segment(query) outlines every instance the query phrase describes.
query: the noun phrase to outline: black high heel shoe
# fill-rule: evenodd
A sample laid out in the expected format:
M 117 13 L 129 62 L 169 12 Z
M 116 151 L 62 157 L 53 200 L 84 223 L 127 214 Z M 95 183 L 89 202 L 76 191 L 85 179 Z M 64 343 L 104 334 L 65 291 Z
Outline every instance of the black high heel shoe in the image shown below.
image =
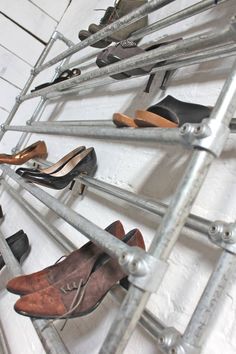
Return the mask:
M 6 239 L 6 241 L 11 249 L 16 259 L 19 261 L 28 254 L 29 248 L 29 241 L 27 236 L 22 229 Z M 5 263 L 1 254 L 0 255 L 0 270 L 4 267 Z
M 17 171 L 18 174 L 23 178 L 25 173 L 36 174 L 36 175 L 40 173 L 51 174 L 55 173 L 59 171 L 74 157 L 79 154 L 86 149 L 85 146 L 80 146 L 69 153 L 62 158 L 57 162 L 51 166 L 47 168 L 42 169 L 38 168 L 31 169 L 29 168 L 19 168 Z
M 58 172 L 51 174 L 42 173 L 34 174 L 30 173 L 30 171 L 24 173 L 23 177 L 29 181 L 46 187 L 59 190 L 64 188 L 71 183 L 73 183 L 75 177 L 79 176 L 80 174 L 91 175 L 95 172 L 96 168 L 96 162 L 97 162 L 95 150 L 91 146 L 91 148 L 85 150 L 68 161 Z M 15 171 L 18 173 L 18 170 Z

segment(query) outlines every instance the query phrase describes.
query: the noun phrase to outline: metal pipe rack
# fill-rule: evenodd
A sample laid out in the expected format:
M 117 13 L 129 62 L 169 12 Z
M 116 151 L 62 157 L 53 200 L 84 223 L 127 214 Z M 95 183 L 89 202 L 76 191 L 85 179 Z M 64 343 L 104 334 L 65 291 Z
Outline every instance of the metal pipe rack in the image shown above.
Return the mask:
M 100 247 L 111 256 L 116 258 L 129 276 L 130 287 L 121 303 L 120 309 L 100 350 L 99 354 L 121 354 L 138 322 L 157 340 L 160 350 L 167 354 L 195 354 L 200 353 L 205 331 L 208 326 L 217 302 L 222 295 L 236 265 L 235 257 L 236 249 L 230 231 L 220 233 L 215 224 L 203 218 L 190 214 L 191 208 L 212 163 L 220 154 L 230 133 L 235 131 L 235 123 L 232 119 L 232 113 L 236 108 L 236 60 L 209 119 L 204 120 L 200 125 L 186 124 L 179 129 L 117 129 L 113 127 L 111 121 L 43 122 L 37 121 L 48 99 L 75 93 L 82 89 L 115 82 L 108 76 L 127 70 L 150 64 L 156 64 L 152 72 L 174 69 L 224 57 L 236 55 L 236 20 L 235 16 L 227 27 L 213 34 L 197 35 L 130 58 L 103 68 L 90 71 L 82 75 L 29 94 L 27 92 L 36 75 L 45 69 L 60 62 L 55 75 L 65 68 L 73 65 L 70 61 L 72 55 L 134 22 L 152 12 L 161 8 L 175 0 L 152 0 L 94 34 L 84 41 L 75 45 L 58 32 L 54 32 L 50 40 L 38 60 L 5 123 L 1 127 L 0 140 L 7 131 L 19 131 L 23 133 L 14 150 L 20 149 L 29 133 L 77 135 L 102 139 L 114 139 L 122 141 L 135 141 L 174 144 L 180 144 L 191 150 L 191 158 L 186 170 L 169 205 L 143 197 L 87 176 L 78 176 L 79 182 L 127 202 L 133 206 L 149 211 L 162 218 L 148 252 L 132 248 L 117 239 L 36 186 L 27 183 L 10 168 L 4 165 L 0 167 L 3 172 L 1 178 L 2 186 L 48 233 L 62 248 L 70 252 L 75 249 L 74 245 L 53 226 L 48 224 L 38 212 L 5 179 L 9 178 L 35 197 L 50 209 Z M 196 308 L 183 334 L 172 328 L 167 327 L 144 308 L 151 294 L 157 291 L 168 268 L 168 258 L 183 228 L 189 229 L 208 238 L 215 246 L 222 248 L 221 254 Z M 224 3 L 229 0 L 211 0 L 204 0 L 163 19 L 133 34 L 129 39 L 136 39 L 177 22 Z M 47 353 L 69 353 L 52 326 L 41 332 L 46 321 L 32 320 Z M 41 101 L 27 124 L 20 126 L 10 125 L 21 103 L 35 97 L 41 97 Z M 0 234 L 0 249 L 6 264 L 14 275 L 22 273 L 19 265 L 15 260 L 1 232 Z M 69 48 L 49 61 L 44 62 L 56 39 L 63 40 Z M 115 297 L 120 298 L 120 293 L 114 292 Z
M 3 185 L 5 190 L 10 194 L 13 199 L 17 201 L 23 209 L 24 209 L 33 217 L 35 221 L 47 231 L 49 237 L 50 237 L 60 245 L 65 252 L 69 253 L 77 249 L 75 245 L 63 234 L 56 228 L 52 225 L 48 224 L 40 213 L 24 198 L 7 182 L 5 180 L 1 180 L 1 184 Z M 157 340 L 162 333 L 167 327 L 151 313 L 147 310 L 145 310 L 140 320 L 140 324 Z M 112 292 L 112 294 L 119 303 L 121 303 L 125 293 L 125 290 L 115 288 Z

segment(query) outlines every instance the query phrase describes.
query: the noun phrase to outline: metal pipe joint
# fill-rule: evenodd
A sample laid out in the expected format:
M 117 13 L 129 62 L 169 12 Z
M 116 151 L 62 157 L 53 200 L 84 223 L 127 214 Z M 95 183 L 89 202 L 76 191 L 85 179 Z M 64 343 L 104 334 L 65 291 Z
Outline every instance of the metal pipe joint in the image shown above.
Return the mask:
M 224 147 L 226 139 L 227 139 L 230 133 L 229 127 L 223 122 L 221 122 L 214 118 L 208 118 L 210 119 L 205 119 L 199 124 L 185 123 L 180 129 L 180 135 L 185 139 L 187 143 L 198 149 L 205 150 L 211 153 L 216 157 L 219 157 Z M 217 144 L 215 143 L 217 140 Z
M 175 345 L 171 346 L 168 352 L 168 354 L 198 354 L 201 352 L 201 348 L 195 347 L 189 344 L 184 342 L 182 338 L 179 338 L 179 339 Z
M 161 331 L 161 332 L 157 340 L 158 344 L 158 348 L 165 354 L 196 354 L 200 353 L 200 348 L 194 347 L 185 342 L 180 332 L 173 327 L 168 327 Z
M 233 16 L 230 23 L 230 28 L 232 32 L 233 36 L 233 40 L 236 41 L 236 16 Z
M 6 125 L 4 123 L 0 125 L 0 129 L 3 133 L 4 132 L 6 131 L 5 127 Z
M 229 251 L 232 253 L 236 254 L 236 222 L 231 223 L 227 223 L 222 221 L 214 221 L 209 227 L 208 233 L 209 237 L 212 242 L 220 247 Z
M 129 252 L 123 252 L 119 258 L 119 263 L 124 270 L 129 275 L 128 279 L 132 284 L 140 289 L 147 291 L 154 294 L 157 290 L 166 272 L 168 267 L 168 263 L 160 260 L 147 253 L 143 250 L 137 247 L 132 247 Z

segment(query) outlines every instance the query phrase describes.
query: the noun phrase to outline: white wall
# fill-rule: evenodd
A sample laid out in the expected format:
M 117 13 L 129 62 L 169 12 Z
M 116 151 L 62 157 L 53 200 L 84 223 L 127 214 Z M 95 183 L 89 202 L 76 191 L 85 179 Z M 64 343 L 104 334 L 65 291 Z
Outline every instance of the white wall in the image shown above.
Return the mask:
M 170 200 L 180 180 L 189 158 L 189 154 L 185 149 L 155 144 L 139 144 L 74 137 L 32 135 L 30 142 L 43 138 L 47 143 L 50 161 L 55 161 L 77 145 L 94 146 L 97 153 L 98 163 L 97 178 L 131 191 L 166 202 Z M 169 261 L 169 269 L 157 294 L 151 296 L 148 306 L 167 326 L 175 326 L 178 330 L 183 331 L 188 322 L 219 255 L 218 251 L 207 241 L 190 233 L 181 236 L 171 254 Z M 66 99 L 61 99 L 48 103 L 42 120 L 103 119 L 110 119 L 113 113 L 119 111 L 133 114 L 136 109 L 145 108 L 159 100 L 164 94 L 158 89 L 162 76 L 158 74 L 150 94 L 142 93 L 148 78 L 137 78 L 133 80 L 95 89 L 91 89 Z M 159 222 L 156 216 L 143 211 L 137 210 L 125 203 L 107 197 L 90 189 L 83 198 L 73 196 L 70 191 L 47 191 L 96 224 L 104 228 L 116 219 L 122 220 L 126 230 L 139 227 L 144 236 L 148 248 Z M 235 137 L 231 136 L 223 154 L 212 166 L 192 210 L 196 214 L 211 220 L 233 221 L 235 216 L 236 174 L 235 151 Z M 173 79 L 167 93 L 184 100 L 213 106 L 232 65 L 232 59 L 224 59 L 179 70 Z M 63 254 L 62 250 L 50 240 L 45 232 L 4 192 L 1 201 L 6 217 L 1 229 L 6 237 L 22 227 L 28 234 L 32 248 L 29 256 L 22 267 L 26 273 L 35 271 L 53 263 Z M 100 307 L 93 313 L 87 317 L 70 320 L 61 334 L 71 353 L 97 353 L 118 310 L 117 306 L 111 297 L 107 296 Z M 1 286 L 0 317 L 13 354 L 21 354 L 44 353 L 41 345 L 31 329 L 28 320 L 14 313 L 12 306 L 18 297 L 8 294 L 4 289 L 4 285 L 10 276 L 4 268 L 1 275 Z M 234 354 L 236 349 L 236 324 L 235 320 L 236 298 L 235 283 L 227 290 L 217 308 L 211 331 L 207 336 L 202 353 L 221 354 L 221 353 Z M 166 35 L 187 36 L 194 32 L 213 32 L 223 27 L 236 10 L 235 0 L 231 1 L 205 13 L 151 35 L 142 42 L 148 43 Z M 59 26 L 59 30 L 76 43 L 78 31 L 93 22 L 97 22 L 103 13 L 92 11 L 97 8 L 105 8 L 112 3 L 107 0 L 78 1 L 73 0 Z M 151 354 L 157 353 L 155 343 L 141 328 L 137 328 L 124 353 Z M 34 199 L 29 197 L 35 207 L 42 212 L 50 223 L 56 226 L 79 247 L 86 239 Z M 174 3 L 149 16 L 150 23 L 197 1 L 181 0 Z M 13 122 L 24 122 L 29 118 L 32 107 L 32 101 L 23 106 Z M 20 134 L 6 133 L 2 145 L 6 149 L 16 145 L 13 139 Z M 81 55 L 85 58 L 98 50 L 89 48 Z M 84 71 L 92 68 L 85 63 L 79 67 Z M 80 57 L 80 53 L 74 57 Z

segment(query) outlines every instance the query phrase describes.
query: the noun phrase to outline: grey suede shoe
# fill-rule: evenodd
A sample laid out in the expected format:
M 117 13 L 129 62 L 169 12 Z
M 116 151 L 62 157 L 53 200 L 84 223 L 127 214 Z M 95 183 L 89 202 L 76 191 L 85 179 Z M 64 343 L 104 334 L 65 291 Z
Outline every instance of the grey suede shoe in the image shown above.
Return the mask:
M 100 21 L 99 25 L 95 24 L 91 24 L 88 29 L 88 31 L 82 30 L 79 33 L 79 37 L 81 41 L 89 37 L 89 35 L 97 32 L 106 26 L 115 21 L 134 10 L 148 2 L 148 0 L 119 0 L 115 5 L 115 7 L 108 7 L 104 15 Z M 99 48 L 105 48 L 113 42 L 111 41 L 118 42 L 127 39 L 131 33 L 142 28 L 147 25 L 148 21 L 148 17 L 146 15 L 145 17 L 112 34 L 110 37 L 100 41 L 91 46 Z

